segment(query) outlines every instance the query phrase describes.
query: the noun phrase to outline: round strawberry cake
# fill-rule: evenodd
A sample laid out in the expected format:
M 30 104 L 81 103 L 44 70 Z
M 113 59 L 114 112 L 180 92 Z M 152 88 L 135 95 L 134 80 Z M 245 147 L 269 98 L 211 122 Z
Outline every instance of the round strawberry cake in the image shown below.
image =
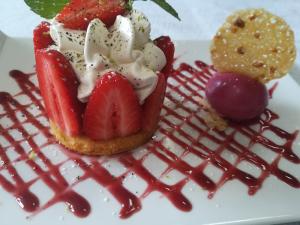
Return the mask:
M 42 22 L 34 31 L 34 46 L 36 62 L 36 68 L 40 90 L 43 98 L 52 133 L 61 144 L 76 152 L 89 155 L 109 155 L 136 148 L 149 140 L 157 129 L 166 88 L 166 80 L 172 69 L 174 54 L 174 45 L 169 37 L 163 36 L 151 41 L 150 35 L 151 27 L 149 21 L 143 13 L 126 6 L 126 1 L 84 1 L 72 0 L 49 22 Z

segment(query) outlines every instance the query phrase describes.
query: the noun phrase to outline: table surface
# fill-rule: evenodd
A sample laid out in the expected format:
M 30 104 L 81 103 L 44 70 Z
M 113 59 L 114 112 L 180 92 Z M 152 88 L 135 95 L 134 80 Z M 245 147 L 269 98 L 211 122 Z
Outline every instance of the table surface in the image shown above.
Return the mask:
M 223 22 L 227 15 L 235 10 L 245 8 L 264 8 L 284 18 L 287 22 L 294 30 L 296 39 L 297 53 L 300 54 L 300 28 L 299 23 L 300 19 L 300 15 L 298 11 L 300 8 L 300 1 L 296 0 L 266 0 L 262 1 L 258 0 L 245 0 L 241 1 L 237 0 L 189 0 L 185 1 L 181 0 L 169 0 L 168 2 L 177 10 L 181 18 L 181 23 L 174 18 L 163 11 L 156 5 L 152 3 L 138 2 L 135 3 L 135 8 L 142 10 L 148 17 L 151 21 L 152 25 L 152 36 L 155 37 L 162 35 L 169 35 L 175 40 L 209 40 L 215 33 L 218 28 Z M 16 37 L 31 37 L 33 28 L 43 19 L 35 14 L 25 5 L 24 0 L 0 0 L 0 30 L 9 36 Z M 298 73 L 300 66 L 300 60 L 298 57 L 293 72 Z M 295 223 L 292 225 L 300 225 L 300 223 Z

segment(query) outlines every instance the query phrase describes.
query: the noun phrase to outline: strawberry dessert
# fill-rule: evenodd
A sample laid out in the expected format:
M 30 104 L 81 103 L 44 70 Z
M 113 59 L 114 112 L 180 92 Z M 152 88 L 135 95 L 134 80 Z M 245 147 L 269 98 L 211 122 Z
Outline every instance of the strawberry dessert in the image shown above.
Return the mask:
M 66 4 L 51 22 L 42 22 L 34 31 L 34 48 L 39 86 L 49 120 L 52 133 L 60 143 L 72 150 L 82 154 L 95 155 L 109 155 L 136 148 L 149 140 L 157 129 L 166 87 L 166 80 L 172 68 L 174 53 L 174 45 L 169 37 L 163 36 L 151 41 L 150 36 L 150 23 L 144 14 L 131 8 L 130 1 L 118 0 L 103 1 L 93 0 L 73 0 Z

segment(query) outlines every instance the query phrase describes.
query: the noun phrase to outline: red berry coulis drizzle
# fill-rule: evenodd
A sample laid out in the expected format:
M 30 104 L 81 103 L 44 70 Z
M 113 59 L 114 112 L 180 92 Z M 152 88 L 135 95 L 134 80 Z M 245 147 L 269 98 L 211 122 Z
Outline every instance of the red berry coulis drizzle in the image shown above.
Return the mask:
M 10 77 L 14 79 L 20 88 L 19 93 L 12 95 L 6 92 L 0 92 L 0 185 L 8 192 L 15 197 L 19 205 L 26 211 L 34 215 L 60 202 L 65 203 L 73 214 L 79 217 L 86 217 L 91 213 L 90 201 L 75 191 L 74 187 L 88 179 L 93 180 L 108 191 L 121 204 L 120 218 L 126 218 L 139 211 L 142 206 L 142 200 L 154 191 L 161 192 L 174 206 L 183 211 L 190 211 L 193 207 L 188 198 L 183 195 L 182 190 L 189 181 L 193 181 L 200 187 L 208 191 L 209 199 L 229 180 L 236 179 L 246 185 L 250 195 L 255 194 L 262 186 L 267 177 L 272 175 L 289 185 L 296 188 L 300 187 L 300 181 L 290 173 L 279 168 L 280 159 L 285 159 L 294 164 L 300 164 L 300 159 L 293 151 L 293 145 L 297 137 L 298 131 L 288 132 L 274 125 L 273 121 L 280 117 L 268 108 L 258 120 L 248 125 L 242 124 L 232 124 L 223 132 L 212 130 L 207 127 L 203 118 L 204 109 L 199 106 L 199 98 L 203 98 L 206 83 L 213 73 L 212 68 L 201 61 L 196 61 L 194 67 L 183 63 L 169 77 L 168 86 L 159 129 L 151 141 L 145 146 L 146 150 L 142 157 L 136 157 L 132 151 L 115 157 L 114 158 L 127 169 L 122 174 L 114 175 L 104 164 L 108 159 L 85 157 L 71 153 L 58 144 L 49 132 L 49 128 L 36 80 L 35 74 L 26 74 L 20 71 L 14 70 L 10 72 Z M 122 180 L 132 173 L 146 182 L 147 186 L 141 195 L 126 188 Z M 61 171 L 62 165 L 69 161 L 73 162 L 84 172 L 77 180 L 70 184 Z M 159 177 L 154 176 L 143 162 L 151 155 L 168 165 Z M 55 193 L 46 203 L 42 204 L 37 193 L 31 191 L 31 186 L 40 181 Z M 258 145 L 276 154 L 275 160 L 269 162 L 254 152 L 253 148 Z M 173 185 L 167 184 L 161 178 L 174 170 L 179 172 L 185 176 Z M 37 175 L 27 181 L 18 170 L 18 162 L 23 162 Z M 247 162 L 261 170 L 260 176 L 255 176 L 237 167 L 241 162 Z M 205 171 L 210 164 L 224 172 L 218 180 L 214 181 Z M 64 160 L 55 164 L 48 155 L 49 151 L 59 151 L 66 156 Z M 202 160 L 197 166 L 193 165 L 184 158 L 189 155 Z M 231 162 L 221 154 L 226 151 L 235 156 L 235 160 Z M 264 135 L 266 131 L 273 133 L 271 139 Z M 13 151 L 15 158 L 9 157 L 8 151 Z M 41 135 L 45 138 L 41 143 L 37 140 Z M 10 175 L 10 179 L 3 175 L 4 170 Z M 280 139 L 284 143 L 278 144 L 275 139 Z M 272 95 L 276 87 L 270 90 Z M 33 159 L 32 152 L 36 155 Z

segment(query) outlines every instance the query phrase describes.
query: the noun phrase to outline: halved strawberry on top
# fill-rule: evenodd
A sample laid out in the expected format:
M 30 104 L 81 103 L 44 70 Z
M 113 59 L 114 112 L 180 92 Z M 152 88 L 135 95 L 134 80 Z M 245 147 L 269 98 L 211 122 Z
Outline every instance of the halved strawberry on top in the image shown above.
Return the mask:
M 158 77 L 159 75 L 158 82 L 156 88 L 146 100 L 142 107 L 143 120 L 142 125 L 142 129 L 145 131 L 154 131 L 157 127 L 160 118 L 160 114 L 162 107 L 165 95 L 166 87 L 166 79 L 164 74 L 159 72 Z
M 36 53 L 37 50 L 43 49 L 47 48 L 54 43 L 50 35 L 50 23 L 43 21 L 45 22 L 42 22 L 34 29 L 33 34 L 34 52 Z
M 59 52 L 55 50 L 49 50 L 43 49 L 41 50 L 37 50 L 36 55 L 36 68 L 41 94 L 44 100 L 45 108 L 49 118 L 69 136 L 75 136 L 80 134 L 82 123 L 82 114 L 85 106 L 77 98 L 77 89 L 79 84 L 75 72 L 66 58 Z
M 43 22 L 38 26 L 36 27 L 33 33 L 33 37 L 36 65 L 36 69 L 40 90 L 44 101 L 45 107 L 48 117 L 68 135 L 73 136 L 80 134 L 82 123 L 82 116 L 85 105 L 77 99 L 77 90 L 79 83 L 75 73 L 70 63 L 60 52 L 53 50 L 46 50 L 50 45 L 54 43 L 49 33 L 49 22 Z
M 174 45 L 169 36 L 162 36 L 154 40 L 154 43 L 163 51 L 165 55 L 167 60 L 167 64 L 163 69 L 158 75 L 159 77 L 158 82 L 156 88 L 152 94 L 146 99 L 142 107 L 143 118 L 142 129 L 145 131 L 152 131 L 157 128 L 160 117 L 160 113 L 162 108 L 166 90 L 167 80 L 168 75 L 172 72 L 173 68 L 174 57 L 175 49 Z
M 83 127 L 85 134 L 89 137 L 95 140 L 108 140 L 117 137 L 125 137 L 137 133 L 141 128 L 141 119 L 142 121 L 141 107 L 139 104 L 138 98 L 131 84 L 127 79 L 127 78 L 120 74 L 115 72 L 108 72 L 98 79 L 95 87 L 89 99 L 84 116 Z
M 164 53 L 166 57 L 167 61 L 167 63 L 166 65 L 161 72 L 165 74 L 166 78 L 167 78 L 170 73 L 172 72 L 173 68 L 174 57 L 175 49 L 174 43 L 172 41 L 169 36 L 162 36 L 154 40 L 155 45 L 159 47 Z
M 84 30 L 86 30 L 90 21 L 96 18 L 98 18 L 109 28 L 114 22 L 117 16 L 117 15 L 121 15 L 125 13 L 127 0 L 71 0 L 61 11 L 56 18 L 59 22 L 63 23 L 66 28 Z

